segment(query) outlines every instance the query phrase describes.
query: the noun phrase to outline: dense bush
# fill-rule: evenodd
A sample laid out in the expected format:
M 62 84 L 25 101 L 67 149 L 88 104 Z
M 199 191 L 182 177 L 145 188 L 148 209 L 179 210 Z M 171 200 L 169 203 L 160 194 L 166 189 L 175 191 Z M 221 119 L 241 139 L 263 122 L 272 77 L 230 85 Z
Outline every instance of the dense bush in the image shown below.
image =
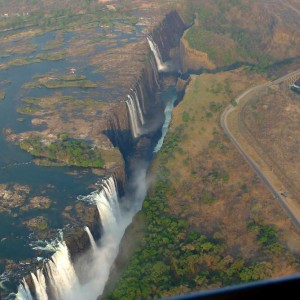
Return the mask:
M 71 166 L 86 167 L 103 167 L 104 163 L 101 154 L 97 149 L 93 149 L 86 141 L 78 140 L 68 140 L 67 133 L 63 133 L 59 135 L 61 139 L 48 145 L 43 143 L 40 136 L 33 136 L 20 142 L 20 147 L 35 156 L 40 157 L 45 157 L 49 159 L 63 162 L 67 165 Z

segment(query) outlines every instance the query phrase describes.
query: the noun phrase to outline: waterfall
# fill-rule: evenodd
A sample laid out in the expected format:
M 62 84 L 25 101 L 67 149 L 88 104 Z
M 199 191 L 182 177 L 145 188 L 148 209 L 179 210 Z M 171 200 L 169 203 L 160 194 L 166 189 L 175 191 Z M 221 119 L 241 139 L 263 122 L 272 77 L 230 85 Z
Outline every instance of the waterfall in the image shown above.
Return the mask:
M 39 269 L 38 271 L 37 269 L 37 276 L 33 273 L 31 273 L 31 275 L 36 291 L 36 296 L 38 300 L 48 300 L 48 298 L 46 290 L 46 283 L 45 278 L 42 272 L 43 271 Z
M 136 107 L 135 102 L 131 96 L 132 95 L 127 95 L 128 100 L 126 100 L 127 107 L 129 112 L 131 125 L 133 137 L 136 138 L 140 135 L 140 127 L 138 122 L 137 111 Z
M 73 299 L 96 299 L 103 291 L 105 284 L 109 277 L 110 269 L 117 255 L 119 247 L 119 244 L 126 228 L 132 219 L 132 215 L 129 215 L 120 209 L 116 181 L 112 175 L 101 183 L 102 188 L 86 196 L 80 196 L 79 199 L 90 203 L 96 205 L 100 216 L 102 227 L 102 234 L 100 244 L 93 253 L 93 259 L 88 267 L 85 259 L 82 263 L 88 271 L 89 278 L 86 279 L 86 284 L 80 287 L 81 289 Z
M 136 108 L 137 108 L 139 120 L 142 126 L 143 126 L 145 122 L 143 113 L 141 107 L 140 103 L 136 89 L 132 90 L 133 92 L 133 97 Z
M 90 243 L 93 250 L 94 251 L 96 250 L 97 246 L 93 236 L 88 226 L 85 226 L 84 229 L 87 234 L 89 238 Z
M 28 285 L 24 279 L 23 279 L 21 283 L 18 288 L 18 293 L 16 295 L 16 299 L 19 300 L 33 300 L 33 298 L 30 292 Z
M 142 85 L 140 81 L 138 81 L 138 85 L 137 85 L 139 89 L 141 100 L 142 105 L 142 109 L 145 114 L 146 111 L 145 103 L 144 94 L 142 89 Z
M 69 291 L 78 286 L 79 284 L 74 268 L 70 259 L 69 252 L 67 246 L 64 241 L 59 243 L 58 248 L 54 255 L 51 258 L 46 265 L 46 269 L 49 279 L 51 285 L 51 289 L 56 299 L 68 299 Z
M 92 257 L 88 252 L 79 259 L 74 267 L 70 259 L 68 249 L 64 241 L 61 233 L 60 237 L 56 240 L 41 246 L 33 247 L 36 249 L 55 252 L 42 269 L 31 275 L 34 286 L 35 294 L 33 297 L 24 278 L 19 286 L 16 299 L 21 300 L 46 300 L 50 299 L 61 300 L 82 300 L 80 299 L 92 300 L 96 299 L 103 290 L 106 282 L 109 276 L 110 269 L 117 255 L 119 244 L 126 228 L 132 220 L 133 214 L 122 212 L 119 206 L 119 200 L 115 178 L 112 176 L 101 182 L 101 189 L 97 190 L 86 196 L 78 196 L 79 200 L 88 202 L 91 204 L 96 205 L 99 213 L 103 230 L 100 244 L 98 248 L 88 227 L 84 228 L 90 238 L 91 243 L 94 250 Z M 79 283 L 75 270 L 81 272 L 79 274 L 84 277 L 83 283 Z
M 43 242 L 47 244 L 43 247 L 39 245 L 33 248 L 46 251 L 53 251 L 55 252 L 45 264 L 43 268 L 36 271 L 37 274 L 31 273 L 32 280 L 34 285 L 35 295 L 34 299 L 25 280 L 24 278 L 18 288 L 18 292 L 15 299 L 22 300 L 30 300 L 35 299 L 40 300 L 49 300 L 49 295 L 46 290 L 51 290 L 51 295 L 53 295 L 54 299 L 72 299 L 69 295 L 71 290 L 74 290 L 79 287 L 79 282 L 72 263 L 70 259 L 68 248 L 63 239 L 62 231 L 60 229 L 59 233 L 59 237 L 50 243 Z
M 142 130 L 141 129 L 145 122 L 143 110 L 142 110 L 137 91 L 136 89 L 131 89 L 131 93 L 127 95 L 128 100 L 126 102 L 128 109 L 130 117 L 131 126 L 133 135 L 135 138 L 139 136 L 140 135 Z
M 103 187 L 101 191 L 95 195 L 94 200 L 97 206 L 102 224 L 104 233 L 114 233 L 118 231 L 118 221 L 120 218 L 120 209 L 118 200 L 118 196 L 115 182 L 114 177 L 110 177 L 110 178 L 103 182 Z
M 150 58 L 150 63 L 152 67 L 153 73 L 154 71 L 154 76 L 155 82 L 158 88 L 159 86 L 160 88 L 160 85 L 158 79 L 159 75 L 158 73 L 158 69 L 155 62 L 155 56 L 154 59 L 152 55 Z
M 163 61 L 161 56 L 160 51 L 157 45 L 154 41 L 152 36 L 150 35 L 148 35 L 147 39 L 151 50 L 153 53 L 156 61 L 157 67 L 159 71 L 165 71 L 167 70 L 167 66 Z
M 174 104 L 177 98 L 176 95 L 170 95 L 172 96 L 168 99 L 167 104 L 164 111 L 165 116 L 165 120 L 163 125 L 162 128 L 162 135 L 155 147 L 153 152 L 155 153 L 158 152 L 163 144 L 164 138 L 168 130 L 170 122 L 171 122 L 173 108 L 174 106 Z

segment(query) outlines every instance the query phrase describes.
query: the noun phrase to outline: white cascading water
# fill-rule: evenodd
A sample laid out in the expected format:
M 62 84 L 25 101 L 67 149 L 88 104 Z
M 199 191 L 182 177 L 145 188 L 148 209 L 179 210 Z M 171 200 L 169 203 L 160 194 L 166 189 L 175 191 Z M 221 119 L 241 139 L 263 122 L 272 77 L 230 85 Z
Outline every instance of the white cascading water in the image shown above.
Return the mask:
M 139 119 L 142 126 L 143 126 L 145 122 L 143 112 L 141 108 L 140 102 L 138 96 L 137 92 L 134 88 L 133 93 L 133 97 L 134 101 L 138 114 Z
M 96 204 L 100 216 L 102 227 L 102 234 L 99 245 L 93 253 L 93 258 L 89 263 L 88 260 L 83 258 L 79 265 L 84 266 L 88 278 L 85 278 L 86 284 L 80 286 L 80 290 L 75 293 L 72 299 L 77 300 L 85 299 L 86 300 L 95 300 L 103 291 L 106 283 L 109 277 L 110 269 L 118 253 L 120 241 L 127 227 L 130 223 L 134 214 L 131 212 L 123 212 L 119 206 L 119 200 L 115 178 L 113 176 L 101 182 L 102 189 L 92 192 L 90 195 L 77 197 L 79 200 L 88 202 L 92 204 Z
M 116 184 L 114 177 L 110 177 L 102 182 L 102 189 L 91 193 L 90 195 L 77 197 L 80 200 L 87 201 L 96 205 L 99 213 L 103 232 L 98 246 L 96 245 L 92 256 L 86 257 L 84 255 L 77 261 L 77 268 L 73 266 L 69 256 L 68 248 L 63 240 L 59 243 L 55 253 L 46 264 L 45 267 L 50 281 L 49 288 L 55 300 L 95 300 L 103 291 L 110 274 L 110 269 L 118 253 L 120 241 L 127 227 L 131 222 L 133 217 L 141 208 L 143 200 L 146 194 L 147 187 L 146 174 L 147 166 L 140 166 L 135 175 L 132 184 L 135 188 L 134 195 L 130 195 L 131 199 L 127 199 L 130 203 L 130 208 L 123 212 L 119 206 L 119 202 Z M 127 96 L 126 104 L 129 112 L 133 137 L 138 137 L 141 132 L 141 127 L 144 123 L 144 115 L 135 90 L 132 94 Z M 41 272 L 36 275 L 32 276 L 35 286 L 37 300 L 49 300 L 47 293 L 45 276 Z M 167 65 L 162 62 L 160 53 L 158 48 L 150 35 L 148 41 L 157 63 L 158 70 L 163 71 L 167 69 Z M 18 288 L 17 300 L 34 300 L 27 285 L 24 279 Z M 173 102 L 168 104 L 165 111 L 166 117 L 164 128 L 167 129 L 170 119 L 170 113 L 173 106 Z M 80 284 L 74 269 L 84 270 L 84 283 Z M 157 145 L 156 149 L 159 149 L 161 145 Z M 46 247 L 53 248 L 52 244 Z
M 144 95 L 142 88 L 142 84 L 141 86 L 140 82 L 138 82 L 138 87 L 140 92 L 142 107 L 143 112 L 146 112 Z
M 156 60 L 154 56 L 154 60 L 152 55 L 150 58 L 150 62 L 152 69 L 154 73 L 154 77 L 156 85 L 159 87 L 160 85 L 158 80 L 159 78 L 158 70 L 155 60 Z
M 63 239 L 62 231 L 60 229 L 58 238 L 50 243 L 48 243 L 44 246 L 37 246 L 33 249 L 55 252 L 44 266 L 44 270 L 37 270 L 36 274 L 32 273 L 31 274 L 35 290 L 35 299 L 40 300 L 47 300 L 49 299 L 47 291 L 46 279 L 43 272 L 47 272 L 48 277 L 51 284 L 50 290 L 56 299 L 64 299 L 68 300 L 74 299 L 70 295 L 70 290 L 75 290 L 79 288 L 79 282 L 72 264 L 67 246 Z M 18 292 L 15 299 L 22 300 L 33 299 L 32 295 L 24 278 L 18 288 Z
M 151 50 L 153 52 L 157 65 L 158 71 L 160 71 L 162 72 L 167 70 L 168 69 L 166 64 L 163 61 L 160 53 L 159 48 L 155 42 L 154 41 L 152 36 L 150 35 L 148 35 L 147 40 Z
M 133 137 L 136 138 L 140 135 L 140 127 L 138 123 L 137 112 L 135 107 L 133 98 L 129 95 L 127 95 L 128 100 L 126 100 L 126 104 L 129 112 L 131 125 Z
M 38 300 L 48 300 L 48 296 L 46 290 L 46 283 L 45 278 L 42 272 L 42 270 L 37 270 L 37 275 L 36 275 L 33 273 L 31 273 L 31 275 L 36 291 L 36 295 Z
M 30 292 L 28 285 L 24 279 L 23 279 L 20 285 L 19 284 L 18 293 L 16 295 L 16 300 L 33 300 L 33 298 Z
M 133 209 L 125 211 L 121 211 L 119 204 L 119 200 L 116 183 L 114 176 L 102 181 L 102 189 L 93 192 L 86 196 L 78 196 L 79 200 L 88 202 L 96 205 L 100 216 L 102 228 L 102 235 L 99 245 L 94 250 L 92 255 L 88 252 L 79 259 L 75 266 L 73 266 L 69 256 L 68 248 L 62 238 L 62 231 L 59 241 L 55 241 L 44 246 L 37 246 L 35 249 L 50 251 L 56 251 L 48 262 L 44 266 L 45 271 L 38 270 L 35 274 L 31 274 L 35 287 L 36 295 L 34 299 L 24 278 L 19 286 L 18 293 L 15 299 L 22 300 L 50 300 L 47 290 L 50 289 L 53 300 L 95 300 L 103 291 L 109 276 L 110 269 L 118 253 L 120 242 L 125 230 L 132 220 L 132 218 L 141 207 L 142 200 L 144 199 L 146 190 L 143 185 L 130 200 Z M 74 269 L 79 270 L 80 275 L 84 277 L 84 283 L 80 284 Z M 145 185 L 145 177 L 145 171 L 137 176 Z M 48 278 L 46 280 L 43 272 L 47 273 Z M 48 285 L 46 290 L 46 284 Z
M 46 269 L 51 283 L 51 288 L 54 295 L 56 299 L 73 299 L 69 295 L 71 290 L 75 287 L 75 288 L 79 286 L 79 282 L 72 263 L 70 258 L 69 253 L 67 246 L 63 240 L 59 245 L 57 250 L 51 258 L 46 265 Z
M 165 118 L 164 123 L 162 127 L 162 135 L 158 142 L 157 143 L 153 151 L 154 153 L 158 152 L 161 148 L 163 144 L 164 139 L 169 127 L 169 125 L 171 121 L 174 104 L 176 100 L 176 96 L 172 96 L 168 101 L 164 111 Z
M 88 226 L 85 226 L 84 229 L 87 234 L 88 235 L 91 246 L 91 247 L 93 251 L 96 250 L 97 246 L 93 236 Z

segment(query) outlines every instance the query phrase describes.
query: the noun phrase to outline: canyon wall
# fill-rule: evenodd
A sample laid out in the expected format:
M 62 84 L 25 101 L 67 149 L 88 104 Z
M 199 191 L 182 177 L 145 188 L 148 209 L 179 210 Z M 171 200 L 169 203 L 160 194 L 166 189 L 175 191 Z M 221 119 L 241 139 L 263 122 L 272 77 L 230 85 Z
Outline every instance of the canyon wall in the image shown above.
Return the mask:
M 183 33 L 187 26 L 183 21 L 176 10 L 175 10 L 168 13 L 158 26 L 155 26 L 150 33 L 154 41 L 157 45 L 160 51 L 163 62 L 170 60 L 172 52 L 171 50 L 178 47 L 180 39 Z
M 114 146 L 119 148 L 125 160 L 128 161 L 128 156 L 134 156 L 134 158 L 147 157 L 147 152 L 152 152 L 153 137 L 158 134 L 164 120 L 164 113 L 165 103 L 162 102 L 158 95 L 160 88 L 160 76 L 155 58 L 145 38 L 140 45 L 145 50 L 145 57 L 142 68 L 136 72 L 135 77 L 127 92 L 121 100 L 111 104 L 110 109 L 105 113 L 106 127 L 102 131 L 110 140 Z M 64 242 L 68 249 L 72 263 L 83 253 L 92 246 L 84 226 L 88 226 L 95 240 L 99 240 L 101 237 L 102 226 L 100 217 L 96 205 L 92 205 L 79 201 L 75 206 L 77 222 L 75 227 L 64 231 Z M 158 46 L 161 56 L 163 60 L 170 60 L 173 49 L 178 47 L 180 38 L 186 26 L 176 11 L 170 11 L 157 26 L 152 29 L 151 34 L 153 39 Z M 119 195 L 123 195 L 126 184 L 126 171 L 117 169 L 113 174 L 118 188 Z M 33 272 L 37 278 L 41 270 L 47 282 L 52 287 L 48 269 L 51 258 L 49 262 L 41 263 L 40 268 Z M 25 279 L 30 291 L 35 295 L 36 289 L 35 284 L 31 276 L 27 275 Z M 50 294 L 54 287 L 50 289 Z

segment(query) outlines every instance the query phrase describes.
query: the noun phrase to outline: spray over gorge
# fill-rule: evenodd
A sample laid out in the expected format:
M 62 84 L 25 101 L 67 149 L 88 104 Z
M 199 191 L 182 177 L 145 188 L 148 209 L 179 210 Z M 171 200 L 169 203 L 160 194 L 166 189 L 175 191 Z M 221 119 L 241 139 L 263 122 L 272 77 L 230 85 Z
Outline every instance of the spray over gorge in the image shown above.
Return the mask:
M 34 52 L 22 49 L 13 56 L 3 56 L 0 60 L 5 69 L 0 71 L 0 85 L 5 94 L 2 109 L 1 125 L 3 129 L 0 140 L 3 154 L 0 158 L 2 179 L 0 195 L 3 199 L 0 212 L 6 217 L 1 222 L 15 226 L 11 232 L 1 230 L 1 246 L 8 251 L 15 245 L 21 245 L 7 257 L 1 257 L 1 299 L 63 299 L 95 299 L 102 294 L 112 266 L 119 250 L 119 245 L 125 231 L 135 215 L 141 208 L 147 191 L 147 170 L 157 144 L 165 118 L 165 108 L 176 95 L 175 87 L 176 75 L 170 73 L 170 84 L 163 83 L 161 73 L 169 70 L 160 66 L 172 66 L 171 57 L 164 58 L 155 42 L 160 36 L 155 30 L 156 26 L 177 26 L 179 30 L 172 33 L 171 42 L 165 41 L 164 53 L 168 53 L 175 46 L 173 39 L 178 41 L 186 26 L 175 11 L 163 10 L 157 19 L 150 19 L 147 10 L 135 11 L 134 21 L 130 10 L 121 15 L 104 6 L 94 12 L 96 19 L 107 13 L 112 23 L 73 31 L 71 22 L 66 24 L 67 32 L 61 32 L 59 27 L 51 30 L 52 24 L 48 25 L 48 30 L 32 38 L 24 28 L 24 45 L 35 44 Z M 18 42 L 7 36 L 6 47 L 14 47 Z M 17 72 L 26 72 L 29 76 L 16 79 Z M 129 75 L 120 74 L 120 63 Z M 121 53 L 135 56 L 133 61 Z M 9 198 L 15 198 L 13 207 L 9 203 Z M 114 57 L 116 64 L 110 62 L 109 57 Z M 13 63 L 14 59 L 19 63 L 16 67 Z

